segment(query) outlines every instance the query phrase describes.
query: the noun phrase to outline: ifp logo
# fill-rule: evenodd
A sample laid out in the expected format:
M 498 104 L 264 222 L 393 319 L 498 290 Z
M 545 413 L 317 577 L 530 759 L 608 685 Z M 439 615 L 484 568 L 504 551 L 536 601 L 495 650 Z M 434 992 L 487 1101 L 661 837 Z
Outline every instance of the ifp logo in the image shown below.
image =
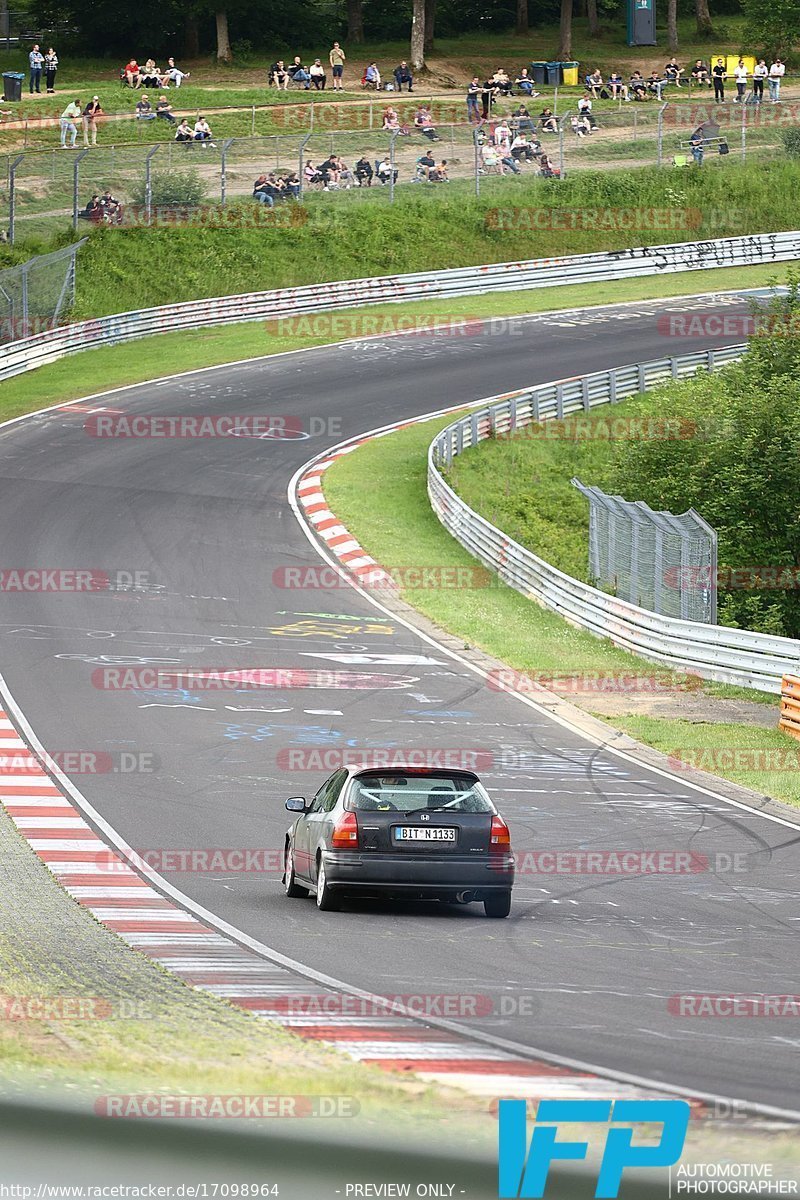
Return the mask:
M 605 1145 L 594 1195 L 597 1200 L 617 1197 L 625 1167 L 667 1167 L 677 1162 L 683 1149 L 690 1115 L 689 1103 L 679 1100 L 619 1100 L 615 1102 L 600 1100 L 543 1100 L 539 1102 L 529 1148 L 527 1138 L 525 1100 L 501 1100 L 499 1106 L 499 1200 L 539 1200 L 544 1194 L 551 1162 L 558 1160 L 584 1160 L 588 1149 L 588 1141 L 558 1141 L 556 1137 L 561 1123 L 600 1123 L 613 1126 L 606 1132 Z M 634 1126 L 643 1123 L 662 1125 L 658 1145 L 633 1145 Z

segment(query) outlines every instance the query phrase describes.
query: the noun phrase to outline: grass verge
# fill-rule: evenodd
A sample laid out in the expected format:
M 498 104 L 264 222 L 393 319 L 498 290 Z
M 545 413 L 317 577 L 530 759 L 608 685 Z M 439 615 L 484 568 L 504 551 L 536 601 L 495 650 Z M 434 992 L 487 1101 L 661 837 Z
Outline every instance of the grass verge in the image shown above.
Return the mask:
M 372 332 L 388 332 L 396 319 L 417 314 L 424 318 L 436 314 L 442 321 L 465 316 L 483 319 L 580 306 L 608 304 L 608 284 L 599 283 L 519 292 L 499 292 L 468 298 L 369 307 L 340 313 L 311 315 L 296 334 L 275 333 L 263 321 L 182 332 L 179 339 L 169 335 L 145 338 L 126 345 L 96 348 L 11 379 L 0 384 L 0 420 L 8 419 L 55 404 L 113 388 L 131 385 L 164 375 L 228 363 L 233 361 L 332 343 L 343 336 L 365 336 Z M 618 303 L 711 291 L 764 286 L 775 280 L 776 266 L 765 266 L 714 270 L 663 277 L 626 280 L 614 286 L 614 301 Z
M 688 715 L 695 698 L 692 683 L 684 677 L 644 664 L 640 659 L 584 632 L 498 582 L 497 586 L 468 589 L 402 589 L 401 597 L 446 631 L 516 668 L 540 678 L 555 691 L 561 690 L 557 681 L 567 679 L 566 697 L 599 716 L 604 715 L 596 699 L 580 700 L 570 689 L 570 679 L 655 679 L 650 691 L 674 695 L 674 706 Z M 325 493 L 330 506 L 368 553 L 385 566 L 424 567 L 469 567 L 476 562 L 439 524 L 429 505 L 426 490 L 426 450 L 436 431 L 454 419 L 450 416 L 405 429 L 369 443 L 337 461 L 325 476 Z M 743 696 L 748 710 L 759 700 L 776 708 L 776 698 L 705 684 L 695 720 L 664 719 L 622 709 L 609 722 L 645 743 L 691 761 L 696 750 L 703 753 L 695 759 L 699 768 L 794 805 L 800 805 L 800 772 L 786 768 L 800 759 L 797 742 L 774 729 L 754 728 L 753 724 L 724 719 L 727 712 L 736 713 Z M 776 760 L 779 751 L 783 765 L 779 770 L 752 769 L 752 762 L 768 766 Z M 749 752 L 734 759 L 730 751 Z

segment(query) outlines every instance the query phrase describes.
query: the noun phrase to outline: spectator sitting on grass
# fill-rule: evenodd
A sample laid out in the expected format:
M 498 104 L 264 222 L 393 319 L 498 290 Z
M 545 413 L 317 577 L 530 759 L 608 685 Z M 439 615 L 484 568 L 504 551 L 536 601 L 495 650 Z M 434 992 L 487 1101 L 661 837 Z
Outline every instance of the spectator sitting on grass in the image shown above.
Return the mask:
M 359 187 L 371 187 L 374 172 L 370 161 L 364 152 L 359 160 L 357 160 L 354 166 L 355 177 L 358 183 Z
M 526 131 L 519 130 L 514 137 L 511 144 L 511 154 L 517 162 L 523 161 L 532 161 L 537 151 L 540 147 L 538 143 L 532 142 L 528 137 Z
M 624 83 L 623 79 L 618 71 L 613 71 L 609 77 L 607 84 L 612 99 L 616 99 L 620 95 L 625 102 L 629 102 L 631 98 L 629 94 L 629 90 L 628 85 Z
M 540 126 L 543 132 L 558 133 L 558 123 L 556 118 L 549 107 L 545 107 L 539 115 Z
M 142 86 L 146 88 L 161 88 L 163 84 L 161 73 L 152 59 L 148 59 L 145 64 L 140 73 L 141 77 Z
M 194 140 L 194 136 L 186 118 L 183 118 L 178 125 L 175 135 L 175 141 L 189 145 L 187 144 Z
M 637 70 L 632 74 L 629 85 L 635 101 L 645 101 L 647 94 L 647 85 L 640 71 Z
M 309 68 L 309 74 L 311 82 L 316 90 L 324 90 L 326 85 L 326 76 L 324 68 L 321 63 L 321 61 L 318 57 Z
M 603 78 L 599 68 L 595 68 L 593 72 L 587 76 L 585 81 L 587 90 L 589 91 L 594 99 L 602 98 L 605 88 Z
M 106 189 L 101 199 L 101 204 L 105 220 L 110 223 L 120 223 L 122 218 L 122 207 L 117 199 L 113 195 L 109 189 Z
M 682 87 L 680 76 L 684 73 L 684 69 L 678 65 L 676 60 L 673 56 L 665 66 L 664 71 L 664 82 L 674 84 L 678 87 Z
M 587 116 L 578 114 L 571 117 L 570 120 L 571 128 L 578 138 L 581 139 L 592 133 L 592 129 Z
M 303 175 L 306 185 L 314 184 L 322 182 L 322 176 L 319 170 L 315 167 L 310 159 L 305 162 Z
M 303 84 L 305 90 L 310 90 L 310 75 L 303 64 L 299 56 L 295 56 L 292 64 L 289 68 L 289 74 L 294 81 Z
M 697 59 L 690 73 L 693 82 L 699 86 L 704 86 L 712 87 L 709 65 L 701 59 Z
M 364 71 L 361 82 L 363 87 L 367 89 L 372 88 L 375 90 L 379 90 L 381 86 L 381 77 L 376 61 L 371 61 L 367 66 Z
M 328 158 L 319 164 L 318 171 L 322 177 L 323 185 L 323 190 L 327 191 L 333 189 L 337 189 L 339 184 L 339 170 L 337 160 L 335 155 L 331 153 Z
M 395 69 L 393 73 L 399 93 L 403 91 L 403 84 L 407 84 L 407 89 L 410 94 L 413 90 L 413 75 L 406 61 L 404 59 Z
M 510 145 L 512 134 L 510 127 L 504 118 L 497 123 L 494 129 L 494 144 L 505 154 L 510 151 Z
M 216 148 L 212 138 L 212 132 L 207 122 L 203 116 L 199 116 L 195 124 L 193 133 L 195 141 L 199 141 L 204 148 L 209 147 Z
M 597 123 L 592 112 L 593 102 L 590 96 L 587 95 L 579 98 L 577 107 L 579 117 L 585 117 L 587 121 L 591 132 L 597 129 Z
M 403 136 L 407 136 L 409 133 L 408 127 L 400 125 L 399 117 L 396 111 L 393 107 L 389 106 L 384 110 L 383 117 L 383 124 L 382 129 L 390 131 L 394 131 Z
M 84 219 L 96 222 L 102 222 L 104 218 L 103 207 L 100 200 L 99 195 L 95 193 L 85 207 L 81 215 Z
M 534 90 L 534 82 L 528 74 L 527 68 L 522 68 L 515 81 L 515 86 L 519 89 L 521 93 L 528 97 L 533 98 L 538 97 L 539 93 Z
M 511 116 L 511 127 L 521 131 L 527 130 L 533 132 L 535 129 L 535 123 L 531 117 L 528 109 L 524 104 L 520 104 L 514 111 Z
M 137 121 L 144 121 L 155 120 L 156 114 L 152 108 L 151 102 L 147 96 L 143 95 L 136 104 L 135 109 L 135 116 Z
M 175 124 L 176 120 L 172 112 L 172 106 L 168 98 L 162 94 L 159 98 L 156 105 L 156 117 L 166 121 L 171 124 Z
M 655 94 L 659 102 L 662 97 L 662 92 L 665 82 L 661 77 L 658 72 L 654 70 L 651 73 L 646 82 L 647 89 L 650 93 Z
M 353 173 L 338 154 L 335 158 L 336 167 L 339 173 L 339 185 L 347 190 L 351 189 L 355 182 L 355 178 Z
M 138 89 L 141 85 L 141 73 L 136 59 L 132 57 L 124 69 L 124 74 L 129 86 L 134 89 Z
M 300 199 L 301 184 L 296 171 L 289 171 L 283 178 L 286 193 L 296 200 Z
M 504 69 L 498 68 L 495 72 L 490 81 L 497 94 L 510 95 L 512 91 L 512 84 L 510 78 Z
M 163 86 L 168 87 L 170 82 L 174 83 L 176 88 L 180 88 L 184 78 L 190 77 L 190 71 L 183 72 L 176 66 L 174 57 L 170 57 L 164 75 L 165 82 Z
M 560 173 L 558 169 L 554 167 L 549 158 L 546 154 L 542 154 L 540 160 L 540 173 L 543 177 L 548 178 L 558 177 Z
M 283 60 L 278 60 L 271 65 L 268 75 L 268 85 L 276 88 L 279 90 L 287 90 L 290 77 Z
M 274 208 L 274 202 L 272 190 L 267 181 L 267 176 L 262 174 L 255 181 L 253 187 L 253 197 L 257 202 L 270 208 Z
M 446 160 L 441 160 L 438 164 L 429 174 L 429 181 L 438 183 L 449 182 L 448 165 Z
M 436 164 L 429 150 L 427 150 L 417 159 L 416 166 L 416 178 L 428 180 L 430 177 L 430 172 L 435 168 Z
M 415 128 L 425 137 L 431 141 L 440 140 L 436 132 L 432 116 L 427 106 L 423 106 L 418 109 L 414 119 Z

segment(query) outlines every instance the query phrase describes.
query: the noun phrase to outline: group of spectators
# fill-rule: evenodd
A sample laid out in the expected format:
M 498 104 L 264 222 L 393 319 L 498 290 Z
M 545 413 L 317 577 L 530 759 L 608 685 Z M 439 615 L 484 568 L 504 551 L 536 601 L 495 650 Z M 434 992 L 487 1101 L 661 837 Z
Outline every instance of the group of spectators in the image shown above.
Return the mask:
M 742 57 L 731 73 L 727 71 L 726 60 L 720 57 L 711 65 L 699 58 L 688 71 L 672 57 L 661 72 L 654 69 L 646 79 L 639 70 L 633 71 L 627 83 L 618 71 L 614 71 L 605 79 L 598 67 L 585 76 L 586 96 L 596 99 L 621 99 L 625 101 L 644 101 L 652 95 L 661 100 L 665 89 L 670 86 L 680 88 L 692 84 L 713 89 L 715 102 L 722 103 L 725 99 L 725 83 L 732 75 L 736 88 L 735 103 L 745 101 L 748 85 L 752 81 L 753 102 L 760 103 L 763 98 L 765 80 L 768 85 L 770 102 L 779 103 L 781 82 L 785 74 L 785 64 L 778 58 L 768 67 L 765 59 L 759 59 L 751 73 Z
M 184 79 L 190 77 L 190 72 L 180 70 L 176 65 L 173 56 L 168 59 L 167 67 L 163 70 L 158 67 L 153 59 L 149 59 L 141 67 L 133 56 L 128 63 L 121 69 L 120 77 L 123 84 L 134 89 L 143 88 L 149 88 L 163 90 L 169 88 L 171 83 L 179 89 Z
M 286 91 L 291 83 L 308 90 L 325 90 L 328 76 L 326 69 L 320 58 L 316 58 L 310 65 L 306 65 L 300 56 L 296 56 L 288 66 L 283 59 L 274 61 L 268 71 L 268 86 Z M 384 83 L 376 61 L 372 60 L 365 66 L 360 79 L 361 88 L 368 90 L 403 90 L 404 84 L 408 92 L 413 91 L 413 74 L 407 62 L 402 60 L 392 73 L 394 83 Z M 328 54 L 328 60 L 334 92 L 343 90 L 343 79 L 346 54 L 339 42 L 335 42 Z
M 41 52 L 39 44 L 34 44 L 29 54 L 29 86 L 30 94 L 41 94 L 41 82 L 43 72 L 46 79 L 46 94 L 55 94 L 55 81 L 59 60 L 54 48 L 50 47 L 44 56 Z
M 548 178 L 557 177 L 560 173 L 542 147 L 541 134 L 558 132 L 558 121 L 551 109 L 545 107 L 537 119 L 532 117 L 525 105 L 519 105 L 509 119 L 503 118 L 496 123 L 486 125 L 478 136 L 480 151 L 480 161 L 479 170 L 481 174 L 520 174 L 522 166 L 529 163 L 536 167 L 540 175 Z
M 123 211 L 120 203 L 112 194 L 109 188 L 101 195 L 94 193 L 84 209 L 78 215 L 83 219 L 97 223 L 120 224 L 122 220 Z
M 76 148 L 78 121 L 82 123 L 84 147 L 97 146 L 97 123 L 103 112 L 99 98 L 96 94 L 85 106 L 81 108 L 81 101 L 77 98 L 69 103 L 60 115 L 60 142 L 61 148 Z

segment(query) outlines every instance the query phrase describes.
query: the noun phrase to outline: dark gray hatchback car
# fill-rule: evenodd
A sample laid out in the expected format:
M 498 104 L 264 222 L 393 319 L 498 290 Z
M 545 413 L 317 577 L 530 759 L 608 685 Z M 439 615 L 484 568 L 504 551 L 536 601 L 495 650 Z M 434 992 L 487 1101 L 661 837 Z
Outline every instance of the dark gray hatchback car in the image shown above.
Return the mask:
M 299 796 L 286 801 L 286 809 L 299 815 L 287 831 L 284 853 L 284 890 L 292 898 L 315 893 L 318 908 L 325 911 L 337 910 L 345 894 L 462 902 L 482 901 L 488 917 L 508 917 L 515 874 L 508 828 L 474 772 L 397 766 L 386 768 L 345 767 L 333 773 L 310 802 Z

